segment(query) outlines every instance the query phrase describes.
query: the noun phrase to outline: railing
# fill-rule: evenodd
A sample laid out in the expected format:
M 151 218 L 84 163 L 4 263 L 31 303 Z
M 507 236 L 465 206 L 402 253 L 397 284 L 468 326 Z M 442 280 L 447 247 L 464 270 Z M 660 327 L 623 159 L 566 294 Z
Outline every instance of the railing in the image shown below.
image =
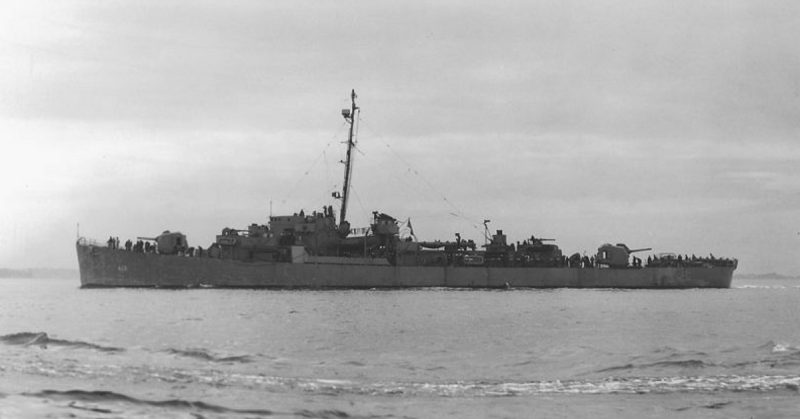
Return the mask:
M 101 247 L 107 245 L 104 243 L 102 243 L 94 239 L 92 239 L 84 237 L 79 237 L 77 243 L 84 246 L 89 245 Z
M 353 228 L 350 230 L 350 234 L 354 236 L 366 236 L 369 232 L 371 228 L 372 227 L 364 227 L 362 228 Z

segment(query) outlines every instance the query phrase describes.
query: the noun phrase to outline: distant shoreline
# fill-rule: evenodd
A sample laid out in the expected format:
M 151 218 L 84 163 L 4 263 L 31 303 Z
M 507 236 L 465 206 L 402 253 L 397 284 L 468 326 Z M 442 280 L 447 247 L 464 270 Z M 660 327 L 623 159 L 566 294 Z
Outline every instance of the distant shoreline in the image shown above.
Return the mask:
M 48 268 L 39 268 L 17 269 L 0 268 L 0 278 L 20 278 L 43 279 L 75 279 L 79 278 L 79 271 L 76 269 Z
M 772 273 L 754 274 L 748 273 L 738 274 L 734 273 L 734 279 L 749 279 L 753 280 L 764 279 L 783 279 L 796 280 L 800 279 L 798 276 L 778 274 L 779 273 Z

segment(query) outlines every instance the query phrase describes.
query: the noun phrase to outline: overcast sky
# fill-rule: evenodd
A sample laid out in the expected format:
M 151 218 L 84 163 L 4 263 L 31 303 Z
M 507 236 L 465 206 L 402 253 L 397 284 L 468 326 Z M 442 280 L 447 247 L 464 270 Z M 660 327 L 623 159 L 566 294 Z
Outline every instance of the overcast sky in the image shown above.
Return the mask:
M 154 236 L 166 229 L 184 231 L 192 245 L 208 246 L 223 227 L 241 227 L 278 215 L 335 204 L 329 193 L 341 188 L 346 127 L 340 113 L 355 88 L 362 109 L 349 218 L 353 227 L 366 226 L 374 209 L 411 221 L 420 240 L 452 239 L 456 232 L 482 243 L 483 219 L 518 242 L 532 235 L 557 239 L 564 252 L 593 252 L 605 241 L 664 252 L 738 257 L 739 272 L 800 274 L 800 11 L 797 1 L 556 1 L 552 2 L 378 1 L 205 2 L 201 1 L 5 1 L 0 9 L 0 267 L 78 267 L 73 244 L 77 233 L 92 238 Z

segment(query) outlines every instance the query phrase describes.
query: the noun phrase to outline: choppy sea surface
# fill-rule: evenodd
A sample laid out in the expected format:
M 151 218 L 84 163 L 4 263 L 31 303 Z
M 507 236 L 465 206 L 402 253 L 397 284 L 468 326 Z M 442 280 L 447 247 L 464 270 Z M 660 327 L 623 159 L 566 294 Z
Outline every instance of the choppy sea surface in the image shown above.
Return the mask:
M 272 418 L 467 418 L 568 417 L 797 417 L 800 413 L 800 281 L 780 279 L 734 280 L 734 288 L 721 290 L 392 290 L 306 291 L 234 290 L 80 289 L 77 279 L 0 279 L 0 418 Z

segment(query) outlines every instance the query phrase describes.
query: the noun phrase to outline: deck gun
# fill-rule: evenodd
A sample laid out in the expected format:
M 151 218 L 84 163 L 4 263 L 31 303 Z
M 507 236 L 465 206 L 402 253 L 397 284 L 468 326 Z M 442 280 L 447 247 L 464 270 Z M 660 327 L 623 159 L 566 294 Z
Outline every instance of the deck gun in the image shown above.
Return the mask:
M 596 259 L 597 263 L 601 265 L 605 265 L 612 268 L 624 268 L 628 266 L 629 262 L 629 256 L 633 253 L 652 250 L 652 248 L 629 249 L 626 244 L 619 243 L 615 245 L 607 243 L 599 247 Z

